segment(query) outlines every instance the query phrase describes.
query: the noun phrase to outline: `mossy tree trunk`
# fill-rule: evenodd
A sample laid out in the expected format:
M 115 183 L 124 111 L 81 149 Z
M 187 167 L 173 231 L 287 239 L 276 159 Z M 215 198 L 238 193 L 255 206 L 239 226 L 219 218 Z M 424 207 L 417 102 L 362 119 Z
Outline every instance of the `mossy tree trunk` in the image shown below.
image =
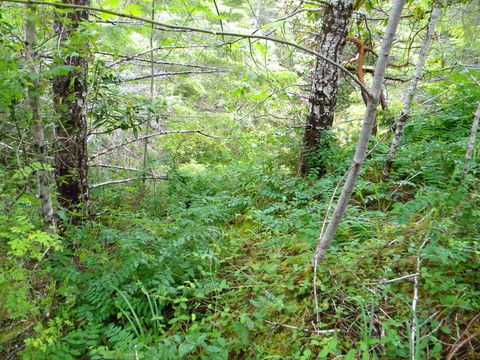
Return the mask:
M 28 99 L 31 115 L 31 133 L 34 141 L 34 145 L 36 160 L 41 165 L 41 169 L 37 171 L 37 175 L 39 192 L 39 197 L 42 209 L 42 215 L 45 231 L 48 233 L 56 233 L 56 215 L 54 210 L 50 188 L 51 186 L 51 176 L 48 169 L 49 163 L 47 155 L 47 144 L 45 137 L 44 125 L 41 113 L 41 100 L 40 98 L 41 86 L 39 78 L 40 71 L 39 64 L 39 58 L 37 50 L 36 25 L 36 10 L 34 5 L 27 5 L 28 9 L 25 26 L 25 52 L 28 64 L 28 68 L 29 72 L 32 76 L 28 90 Z
M 88 62 L 87 55 L 71 54 L 74 50 L 69 49 L 68 43 L 77 32 L 82 22 L 88 19 L 88 11 L 76 9 L 71 11 L 57 19 L 55 23 L 55 32 L 59 38 L 58 65 L 67 65 L 75 68 L 66 75 L 54 77 L 53 82 L 54 103 L 58 119 L 56 126 L 55 174 L 59 195 L 58 200 L 61 206 L 71 211 L 78 211 L 88 198 L 87 134 L 86 104 L 87 92 L 87 86 L 86 82 Z M 62 2 L 77 5 L 89 5 L 89 0 L 66 0 Z M 75 52 L 82 45 L 85 49 L 86 43 L 75 47 Z M 71 218 L 75 223 L 78 217 L 75 216 Z

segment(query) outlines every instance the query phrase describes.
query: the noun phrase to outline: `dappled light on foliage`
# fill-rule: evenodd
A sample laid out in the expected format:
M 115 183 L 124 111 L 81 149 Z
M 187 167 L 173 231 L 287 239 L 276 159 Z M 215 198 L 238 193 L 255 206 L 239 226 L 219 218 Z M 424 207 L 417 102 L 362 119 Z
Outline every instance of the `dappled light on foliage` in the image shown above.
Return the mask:
M 479 249 L 480 229 L 480 171 L 477 136 L 480 113 L 480 56 L 478 4 L 474 1 L 384 0 L 363 1 L 181 0 L 92 1 L 0 0 L 0 358 L 29 360 L 326 359 L 476 359 L 480 357 Z

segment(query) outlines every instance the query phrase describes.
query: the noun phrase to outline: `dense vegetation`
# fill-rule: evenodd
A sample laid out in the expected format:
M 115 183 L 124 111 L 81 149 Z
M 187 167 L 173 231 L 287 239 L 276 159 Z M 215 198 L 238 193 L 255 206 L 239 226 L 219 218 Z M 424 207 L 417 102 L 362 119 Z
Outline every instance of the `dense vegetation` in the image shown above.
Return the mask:
M 25 360 L 112 359 L 473 359 L 480 358 L 478 243 L 480 236 L 480 166 L 475 156 L 480 97 L 479 4 L 474 1 L 407 1 L 381 83 L 382 100 L 375 96 L 374 68 L 380 66 L 382 40 L 389 17 L 399 0 L 346 1 L 347 27 L 333 65 L 318 58 L 335 23 L 337 1 L 203 0 L 62 1 L 56 2 L 0 1 L 0 358 Z M 365 156 L 345 213 L 323 260 L 311 262 L 339 207 L 351 174 L 366 103 L 375 108 L 379 105 Z M 395 136 L 402 138 L 389 173 L 384 168 Z M 329 110 L 316 97 L 328 87 L 335 87 Z M 430 22 L 435 6 L 442 12 L 435 30 Z M 328 117 L 314 120 L 318 104 Z M 427 51 L 424 66 L 418 66 L 422 47 Z M 410 85 L 420 69 L 418 89 Z M 322 124 L 307 142 L 313 124 Z M 410 93 L 414 99 L 411 108 L 404 107 Z

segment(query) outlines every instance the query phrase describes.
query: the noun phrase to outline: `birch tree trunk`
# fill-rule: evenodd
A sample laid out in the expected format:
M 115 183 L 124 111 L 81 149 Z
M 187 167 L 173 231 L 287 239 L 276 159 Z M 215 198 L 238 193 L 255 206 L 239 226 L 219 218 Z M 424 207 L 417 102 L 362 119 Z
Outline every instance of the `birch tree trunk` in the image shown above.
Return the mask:
M 151 51 L 150 52 L 150 91 L 149 95 L 151 104 L 152 106 L 155 97 L 154 90 L 155 90 L 154 85 L 154 52 L 153 48 L 154 26 L 152 23 L 150 33 L 150 40 L 149 42 Z M 149 139 L 147 136 L 144 141 L 143 158 L 143 167 L 144 175 L 142 181 L 142 192 L 145 193 L 146 189 L 147 172 L 148 162 L 148 147 Z M 152 112 L 149 112 L 149 118 L 146 124 L 145 135 L 150 135 Z M 151 6 L 151 18 L 153 22 L 155 19 L 155 0 L 153 0 Z
M 38 75 L 40 72 L 38 55 L 36 49 L 36 26 L 35 22 L 36 8 L 32 5 L 27 5 L 28 9 L 25 26 L 25 48 L 29 72 L 33 75 L 30 81 L 31 85 L 28 88 L 28 100 L 31 113 L 31 121 L 32 119 L 31 129 L 32 137 L 35 143 L 34 149 L 36 156 L 36 160 L 40 163 L 42 168 L 37 171 L 37 175 L 39 190 L 39 197 L 42 209 L 42 216 L 44 227 L 46 232 L 52 234 L 56 232 L 56 216 L 52 202 L 52 198 L 50 190 L 51 181 L 49 171 L 45 169 L 48 167 L 49 163 L 47 159 L 47 149 L 44 131 L 44 126 L 41 115 L 40 104 L 40 94 L 39 96 L 40 84 Z
M 324 259 L 330 244 L 337 230 L 345 212 L 347 205 L 355 186 L 360 173 L 360 170 L 366 156 L 369 141 L 375 120 L 377 107 L 378 107 L 382 90 L 382 86 L 390 52 L 400 19 L 406 0 L 394 0 L 393 6 L 383 40 L 381 51 L 377 60 L 373 80 L 370 100 L 368 104 L 361 132 L 356 151 L 343 188 L 332 217 L 319 241 L 318 246 L 313 261 L 315 269 L 320 262 Z
M 62 55 L 58 65 L 66 65 L 78 68 L 65 75 L 53 78 L 53 88 L 55 109 L 58 117 L 55 131 L 57 148 L 55 154 L 55 174 L 59 195 L 58 200 L 61 206 L 72 211 L 77 211 L 88 198 L 87 135 L 86 103 L 87 91 L 86 79 L 87 75 L 88 60 L 86 56 L 72 55 Z M 86 21 L 88 17 L 87 11 L 78 9 L 70 12 L 55 21 L 55 31 L 59 38 L 59 53 L 65 50 L 65 43 L 72 37 L 82 21 Z M 89 5 L 89 0 L 63 0 L 64 3 L 85 6 Z M 75 222 L 78 217 L 72 217 L 73 222 Z
M 438 1 L 436 1 L 429 21 L 428 29 L 422 44 L 417 63 L 414 76 L 411 81 L 405 102 L 400 116 L 397 122 L 395 135 L 391 147 L 383 172 L 383 179 L 384 181 L 388 179 L 390 175 L 392 166 L 400 146 L 401 140 L 402 140 L 406 124 L 410 116 L 411 108 L 418 84 L 422 77 L 423 68 L 427 57 L 434 31 L 440 15 L 442 4 Z
M 480 103 L 479 101 L 478 105 L 473 121 L 471 129 L 471 133 L 469 139 L 467 147 L 465 165 L 464 173 L 465 175 L 469 172 L 471 165 L 474 151 L 476 143 L 476 137 L 478 129 L 480 116 Z
M 320 59 L 317 59 L 309 100 L 309 111 L 303 137 L 300 171 L 302 175 L 306 175 L 312 169 L 317 169 L 321 177 L 325 172 L 325 165 L 315 157 L 319 151 L 328 147 L 327 131 L 331 128 L 334 118 L 334 110 L 336 105 L 339 79 L 339 68 Z M 345 47 L 353 10 L 353 0 L 330 0 L 326 6 L 323 19 L 322 30 L 319 40 L 318 52 L 337 63 L 338 63 Z

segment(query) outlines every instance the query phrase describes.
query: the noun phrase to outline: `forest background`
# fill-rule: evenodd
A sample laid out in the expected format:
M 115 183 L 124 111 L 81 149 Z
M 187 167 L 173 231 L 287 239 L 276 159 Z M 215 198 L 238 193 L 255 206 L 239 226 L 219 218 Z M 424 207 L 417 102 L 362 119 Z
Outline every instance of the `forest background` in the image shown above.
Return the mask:
M 480 115 L 479 1 L 375 0 L 356 1 L 184 0 L 30 1 L 0 1 L 0 357 L 10 359 L 474 359 L 480 356 L 478 241 L 480 237 L 480 204 L 477 132 Z

